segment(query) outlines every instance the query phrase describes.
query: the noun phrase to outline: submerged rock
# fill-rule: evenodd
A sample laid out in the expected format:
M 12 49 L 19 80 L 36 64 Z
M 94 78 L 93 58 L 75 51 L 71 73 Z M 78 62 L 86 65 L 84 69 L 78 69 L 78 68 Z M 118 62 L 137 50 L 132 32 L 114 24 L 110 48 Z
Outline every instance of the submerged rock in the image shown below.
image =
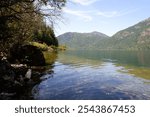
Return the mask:
M 25 77 L 24 77 L 27 71 L 27 68 L 23 67 L 19 68 L 21 67 L 16 68 L 12 67 L 7 60 L 0 60 L 0 99 L 15 99 L 15 98 L 18 94 L 21 95 L 23 94 L 27 88 L 23 88 L 29 84 L 29 80 L 28 82 L 25 81 Z
M 25 75 L 25 78 L 30 79 L 31 79 L 32 71 L 32 69 L 28 69 L 28 70 Z

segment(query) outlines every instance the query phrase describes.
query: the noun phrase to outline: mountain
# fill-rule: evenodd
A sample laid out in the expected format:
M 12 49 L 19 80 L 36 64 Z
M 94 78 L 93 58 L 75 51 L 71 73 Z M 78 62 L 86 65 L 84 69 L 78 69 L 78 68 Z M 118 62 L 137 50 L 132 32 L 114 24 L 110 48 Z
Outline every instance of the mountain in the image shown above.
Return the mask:
M 118 32 L 114 35 L 112 36 L 110 41 L 108 42 L 107 43 L 107 47 L 111 49 L 111 48 L 114 49 L 112 48 L 119 49 L 150 49 L 150 18 L 149 18 L 145 20 L 141 22 L 140 22 L 137 24 L 128 28 Z
M 63 34 L 57 37 L 59 41 L 59 42 L 61 45 L 65 45 L 70 48 L 77 49 L 93 49 L 95 48 L 95 44 L 97 43 L 101 43 L 99 42 L 104 39 L 109 38 L 108 36 L 102 33 L 94 31 L 95 32 L 88 33 L 84 33 L 70 32 Z
M 84 49 L 118 49 L 131 50 L 135 50 L 150 49 L 150 18 L 140 22 L 137 24 L 126 29 L 122 30 L 118 32 L 114 35 L 112 37 L 108 37 L 107 35 L 97 32 L 87 33 L 66 33 L 62 35 L 59 36 L 58 39 L 60 43 L 60 44 L 64 44 L 69 47 L 71 48 Z

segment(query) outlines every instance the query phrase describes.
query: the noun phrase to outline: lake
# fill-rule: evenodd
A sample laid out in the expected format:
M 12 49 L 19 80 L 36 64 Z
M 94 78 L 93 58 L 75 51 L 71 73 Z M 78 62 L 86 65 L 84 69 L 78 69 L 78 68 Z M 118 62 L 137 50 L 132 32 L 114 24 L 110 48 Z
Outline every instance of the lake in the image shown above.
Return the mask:
M 44 80 L 33 88 L 32 92 L 34 99 L 45 100 L 119 100 L 146 99 L 150 99 L 150 51 L 100 51 L 94 50 L 89 51 L 79 50 L 69 51 L 59 52 L 54 63 L 49 67 L 55 72 L 52 74 L 47 74 L 42 77 Z

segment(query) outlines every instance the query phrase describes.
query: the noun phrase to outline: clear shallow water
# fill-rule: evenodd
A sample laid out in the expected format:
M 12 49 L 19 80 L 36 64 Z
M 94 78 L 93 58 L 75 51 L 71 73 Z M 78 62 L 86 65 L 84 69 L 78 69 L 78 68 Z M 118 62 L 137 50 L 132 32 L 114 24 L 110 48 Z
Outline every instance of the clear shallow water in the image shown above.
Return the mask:
M 52 68 L 54 72 L 53 74 L 48 74 L 42 77 L 48 78 L 39 84 L 34 87 L 32 92 L 33 92 L 34 99 L 61 99 L 65 100 L 70 99 L 123 99 L 150 99 L 150 56 L 148 52 L 138 52 L 112 51 L 67 51 L 58 54 L 58 57 L 53 65 L 54 67 Z

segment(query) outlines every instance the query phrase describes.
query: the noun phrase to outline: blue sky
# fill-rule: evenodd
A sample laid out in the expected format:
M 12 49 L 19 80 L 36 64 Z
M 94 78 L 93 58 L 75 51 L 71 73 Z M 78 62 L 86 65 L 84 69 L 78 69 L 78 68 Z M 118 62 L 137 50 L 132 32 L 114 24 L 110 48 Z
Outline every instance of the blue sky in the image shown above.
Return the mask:
M 55 32 L 57 36 L 66 32 L 88 32 L 97 31 L 101 32 L 110 36 L 121 30 L 133 25 L 141 21 L 150 17 L 150 0 L 68 0 L 66 7 L 63 8 L 63 12 L 62 17 L 63 15 L 63 21 L 57 23 L 59 24 L 55 26 Z

